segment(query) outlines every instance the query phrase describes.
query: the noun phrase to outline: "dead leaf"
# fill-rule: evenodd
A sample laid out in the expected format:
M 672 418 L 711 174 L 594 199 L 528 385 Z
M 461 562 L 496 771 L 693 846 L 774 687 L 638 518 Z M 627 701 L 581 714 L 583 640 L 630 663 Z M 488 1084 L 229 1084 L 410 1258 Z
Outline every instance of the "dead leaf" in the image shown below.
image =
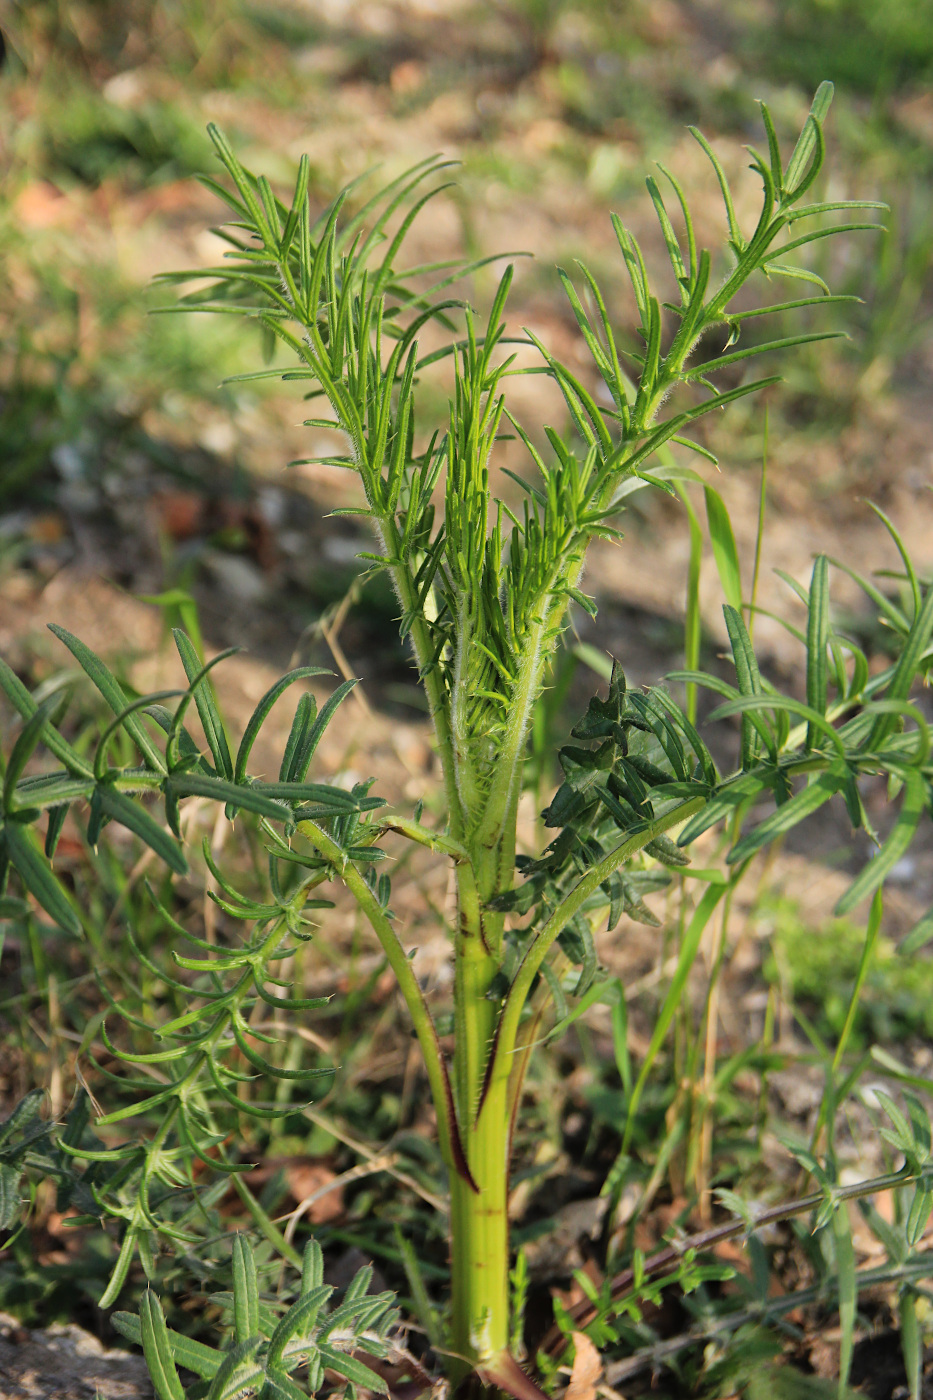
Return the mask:
M 343 1213 L 343 1196 L 341 1188 L 327 1189 L 336 1178 L 336 1174 L 323 1163 L 299 1161 L 286 1167 L 286 1177 L 290 1191 L 297 1202 L 302 1203 L 310 1197 L 316 1197 L 305 1212 L 307 1219 L 315 1225 L 338 1219 Z
M 311 1224 L 322 1224 L 336 1220 L 342 1215 L 344 1208 L 342 1186 L 331 1186 L 337 1179 L 337 1173 L 324 1161 L 309 1156 L 268 1157 L 250 1173 L 250 1184 L 253 1188 L 263 1185 L 279 1172 L 283 1173 L 290 1197 L 299 1205 L 313 1198 L 305 1208 L 304 1215 Z
M 563 1400 L 596 1400 L 596 1387 L 602 1373 L 602 1363 L 600 1354 L 593 1343 L 585 1333 L 573 1332 L 575 1354 L 570 1381 Z

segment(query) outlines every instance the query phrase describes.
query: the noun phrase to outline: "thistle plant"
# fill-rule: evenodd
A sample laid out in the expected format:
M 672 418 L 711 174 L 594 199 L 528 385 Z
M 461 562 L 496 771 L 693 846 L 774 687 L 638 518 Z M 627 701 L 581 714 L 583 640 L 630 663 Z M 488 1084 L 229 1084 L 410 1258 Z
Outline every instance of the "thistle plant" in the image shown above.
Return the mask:
M 717 372 L 842 333 L 824 329 L 741 343 L 751 320 L 845 302 L 794 256 L 816 240 L 878 225 L 825 218 L 882 205 L 803 201 L 822 169 L 830 85 L 823 84 L 787 161 L 765 105 L 766 154 L 750 153 L 763 195 L 757 226 L 743 233 L 724 170 L 708 141 L 693 132 L 719 183 L 727 222 L 726 270 L 698 245 L 685 192 L 662 166 L 675 214 L 653 178 L 647 182 L 673 273 L 674 299 L 660 301 L 638 242 L 617 217 L 612 221 L 638 313 L 639 352 L 625 349 L 596 278 L 581 263 L 578 284 L 559 272 L 592 364 L 584 382 L 533 335 L 509 336 L 505 316 L 513 269 L 505 271 L 485 319 L 450 291 L 480 263 L 399 266 L 411 222 L 438 191 L 442 162 L 425 161 L 350 214 L 351 189 L 313 220 L 306 157 L 289 204 L 243 167 L 216 128 L 210 134 L 228 179 L 204 181 L 232 210 L 223 265 L 173 277 L 208 279 L 178 309 L 249 317 L 292 364 L 255 373 L 302 382 L 327 413 L 307 421 L 343 434 L 346 453 L 325 459 L 356 474 L 375 545 L 366 567 L 389 574 L 398 599 L 399 624 L 428 703 L 446 805 L 442 822 L 389 807 L 364 784 L 348 789 L 307 778 L 317 745 L 350 683 L 338 687 L 318 714 L 308 694 L 300 698 L 276 782 L 250 776 L 250 750 L 272 707 L 310 668 L 290 672 L 263 697 L 233 756 L 207 664 L 183 632 L 175 635 L 188 686 L 179 694 L 129 698 L 101 661 L 64 629 L 54 628 L 114 714 L 91 760 L 62 737 L 59 694 L 37 701 L 7 667 L 0 682 L 24 723 L 5 768 L 3 850 L 22 883 L 54 920 L 77 931 L 81 921 L 49 865 L 67 810 L 86 810 L 92 845 L 107 822 L 123 823 L 178 874 L 187 869 L 179 804 L 198 796 L 256 820 L 268 865 L 268 900 L 243 895 L 231 875 L 212 863 L 219 905 L 247 928 L 241 944 L 220 948 L 191 934 L 154 895 L 171 949 L 179 1014 L 157 1028 L 161 1048 L 146 1054 L 106 1047 L 124 1060 L 159 1068 L 160 1086 L 141 1079 L 138 1102 L 97 1119 L 100 1127 L 143 1114 L 158 1128 L 115 1149 L 73 1135 L 66 1150 L 92 1164 L 97 1202 L 124 1230 L 119 1263 L 102 1303 L 114 1303 L 137 1252 L 146 1268 L 160 1239 L 188 1240 L 192 1214 L 171 1210 L 179 1189 L 194 1190 L 193 1163 L 229 1173 L 244 1199 L 253 1201 L 231 1138 L 238 1113 L 276 1114 L 248 1093 L 252 1072 L 305 1079 L 310 1072 L 282 1067 L 277 1042 L 250 1019 L 261 1003 L 298 1017 L 320 1003 L 283 992 L 283 963 L 327 904 L 322 887 L 343 886 L 368 922 L 397 981 L 424 1059 L 450 1191 L 451 1287 L 448 1334 L 439 1353 L 454 1384 L 473 1374 L 520 1397 L 536 1391 L 510 1349 L 508 1195 L 510 1149 L 528 1061 L 554 1006 L 560 1030 L 591 1002 L 601 974 L 593 933 L 629 918 L 656 924 L 651 892 L 690 875 L 689 846 L 709 827 L 729 823 L 731 872 L 711 882 L 704 870 L 684 941 L 695 948 L 714 910 L 752 857 L 838 793 L 856 827 L 870 829 L 861 790 L 880 773 L 901 805 L 893 829 L 840 903 L 848 911 L 876 893 L 933 805 L 929 726 L 910 696 L 932 663 L 933 597 L 890 527 L 904 564 L 904 601 L 893 603 L 867 579 L 857 579 L 888 625 L 896 658 L 872 675 L 862 650 L 833 625 L 829 596 L 830 560 L 817 558 L 805 603 L 806 700 L 778 692 L 760 673 L 740 595 L 724 608 L 735 671 L 734 686 L 692 668 L 677 678 L 716 689 L 725 700 L 712 717 L 741 717 L 739 766 L 721 775 L 687 710 L 662 687 L 636 693 L 615 661 L 606 698 L 595 698 L 559 755 L 563 779 L 543 814 L 552 839 L 534 856 L 515 850 L 532 721 L 573 606 L 595 611 L 581 584 L 589 543 L 619 537 L 615 523 L 633 489 L 701 479 L 670 459 L 669 443 L 710 456 L 687 432 L 696 420 L 777 382 L 775 374 L 718 389 Z M 457 913 L 449 932 L 454 973 L 454 1054 L 449 1064 L 391 908 L 384 843 L 390 836 L 426 847 L 452 864 Z M 536 348 L 567 409 L 567 431 L 545 428 L 546 449 L 506 404 L 516 339 Z M 272 1375 L 283 1349 L 242 1306 L 235 1339 L 253 1370 L 198 1394 L 299 1394 L 293 1380 Z M 509 431 L 526 445 L 531 469 L 518 510 L 494 494 L 495 443 Z M 138 1327 L 162 1396 L 181 1395 L 161 1314 L 147 1301 Z M 419 422 L 417 382 L 427 364 L 446 357 L 454 380 L 446 424 Z M 750 305 L 749 291 L 789 279 L 807 283 L 807 296 Z M 25 766 L 41 742 L 61 767 L 24 777 Z M 133 764 L 110 760 L 118 732 L 139 751 Z M 742 831 L 752 807 L 773 797 L 773 813 Z M 422 355 L 418 337 L 429 322 L 442 347 Z M 44 859 L 32 829 L 47 812 Z M 184 724 L 194 702 L 205 742 Z M 161 795 L 167 830 L 144 802 Z M 295 1355 L 312 1349 L 298 1324 Z M 661 1015 L 652 1049 L 671 1023 Z M 711 332 L 725 345 L 708 356 Z

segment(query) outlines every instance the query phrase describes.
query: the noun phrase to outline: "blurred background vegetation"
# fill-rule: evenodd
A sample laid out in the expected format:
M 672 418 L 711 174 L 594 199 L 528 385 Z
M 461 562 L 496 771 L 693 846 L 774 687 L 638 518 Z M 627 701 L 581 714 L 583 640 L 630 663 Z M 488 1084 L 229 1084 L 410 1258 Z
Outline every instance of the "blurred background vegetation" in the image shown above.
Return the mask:
M 0 86 L 0 650 L 36 685 L 62 665 L 42 629 L 49 619 L 73 628 L 124 676 L 159 645 L 158 613 L 133 599 L 159 597 L 168 620 L 189 619 L 194 598 L 208 645 L 247 644 L 260 667 L 339 655 L 364 682 L 365 733 L 330 761 L 333 770 L 394 765 L 391 781 L 410 798 L 421 794 L 431 769 L 405 659 L 393 640 L 393 601 L 379 580 L 354 587 L 361 536 L 326 512 L 355 502 L 353 478 L 330 466 L 285 464 L 335 451 L 334 435 L 297 426 L 303 409 L 292 385 L 220 382 L 255 365 L 259 346 L 236 319 L 149 315 L 175 296 L 152 276 L 219 260 L 218 201 L 191 178 L 214 165 L 204 126 L 217 121 L 246 163 L 286 185 L 307 150 L 316 207 L 376 164 L 384 177 L 439 151 L 461 162 L 455 185 L 416 226 L 414 258 L 523 250 L 510 312 L 573 363 L 578 332 L 552 266 L 582 256 L 615 295 L 614 315 L 624 329 L 633 317 L 607 215 L 614 209 L 658 252 L 643 178 L 660 158 L 683 180 L 710 242 L 719 239 L 720 203 L 684 127 L 701 126 L 732 176 L 761 137 L 757 100 L 768 101 L 785 141 L 800 124 L 819 80 L 835 82 L 826 197 L 883 199 L 891 206 L 887 239 L 835 240 L 813 269 L 862 301 L 843 312 L 850 339 L 797 352 L 781 366 L 786 383 L 705 429 L 744 558 L 754 547 L 766 408 L 769 473 L 766 561 L 806 580 L 816 548 L 868 570 L 893 568 L 892 545 L 863 501 L 871 497 L 892 515 L 924 572 L 931 568 L 933 443 L 933 0 L 165 0 L 0 0 L 5 50 Z M 839 1032 L 858 967 L 861 929 L 828 921 L 839 868 L 865 857 L 829 826 L 797 856 L 824 860 L 792 900 L 778 889 L 749 897 L 728 975 L 748 1018 L 723 1036 L 734 1059 L 717 1106 L 717 1171 L 756 1190 L 774 1177 L 763 1155 L 759 1100 L 734 1091 L 751 1067 L 766 1071 L 774 990 L 829 1044 Z M 311 1160 L 333 1175 L 360 1160 L 353 1143 L 412 1129 L 395 1143 L 409 1177 L 436 1191 L 440 1167 L 425 1143 L 407 1042 L 352 923 L 339 929 L 347 948 L 320 952 L 335 993 L 329 1047 L 343 1067 L 331 1120 L 287 1119 L 284 1137 L 247 1143 L 269 1166 L 262 1199 L 269 1210 L 306 1188 L 287 1174 Z M 583 1030 L 574 1056 L 543 1058 L 520 1151 L 518 1234 L 532 1252 L 547 1215 L 595 1195 L 618 1147 L 620 1058 Z M 14 927 L 4 949 L 0 1110 L 37 1083 L 51 1086 L 56 1113 L 71 1100 L 75 1046 L 83 1053 L 102 1003 L 87 975 L 86 952 L 29 919 Z M 597 623 L 580 618 L 579 638 L 620 655 L 633 681 L 653 681 L 681 659 L 686 523 L 666 499 L 643 492 L 632 499 L 624 551 L 597 549 L 587 585 L 601 604 Z M 49 1201 L 0 1267 L 0 1302 L 39 1318 L 74 1314 L 77 1287 L 90 1320 L 113 1254 L 102 1232 L 68 1245 Z M 319 1217 L 325 1241 L 375 1254 L 398 1283 L 397 1223 L 423 1242 L 429 1281 L 444 1274 L 443 1231 L 416 1194 L 385 1197 L 368 1179 L 333 1194 L 334 1214 Z M 906 968 L 885 942 L 869 982 L 855 1036 L 895 1043 L 915 1074 L 930 1073 L 930 964 Z M 120 920 L 131 917 L 144 950 L 159 943 L 158 919 L 125 878 L 123 852 L 68 849 L 62 856 L 99 937 L 95 957 L 121 980 Z M 657 939 L 635 931 L 618 969 L 650 998 L 632 1010 L 636 1048 L 659 980 Z M 665 1209 L 640 1238 L 645 1248 L 687 1208 L 675 1149 L 652 1187 Z M 933 862 L 899 873 L 905 913 L 892 895 L 891 937 L 933 899 Z M 673 1076 L 646 1095 L 640 1147 L 647 1153 L 682 1100 Z M 515 381 L 515 405 L 534 434 L 559 408 L 539 379 Z M 755 638 L 771 667 L 797 676 L 797 647 L 763 615 Z M 805 1074 L 787 1069 L 781 1111 L 812 1115 L 821 1095 Z M 417 866 L 412 883 L 412 918 L 435 922 L 444 895 Z M 568 667 L 536 737 L 565 737 L 559 705 L 571 689 Z M 712 568 L 703 604 L 711 656 L 722 634 Z M 765 572 L 760 601 L 787 616 L 787 592 Z M 426 377 L 423 406 L 444 411 L 445 383 Z M 495 283 L 492 268 L 467 290 L 481 306 Z M 535 1189 L 550 1178 L 549 1203 L 522 1217 Z M 192 1264 L 163 1264 L 170 1289 Z M 873 656 L 884 656 L 884 635 L 860 638 Z M 144 978 L 140 997 L 159 1002 L 158 979 Z M 239 673 L 253 704 L 266 683 Z

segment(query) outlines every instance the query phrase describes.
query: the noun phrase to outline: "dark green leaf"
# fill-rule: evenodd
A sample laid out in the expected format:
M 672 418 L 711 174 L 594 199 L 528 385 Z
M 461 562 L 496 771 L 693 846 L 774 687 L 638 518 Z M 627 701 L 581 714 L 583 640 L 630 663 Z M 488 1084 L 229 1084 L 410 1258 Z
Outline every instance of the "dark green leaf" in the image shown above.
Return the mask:
M 231 781 L 194 773 L 185 773 L 169 778 L 164 787 L 165 792 L 177 797 L 193 795 L 205 797 L 255 812 L 277 822 L 289 822 L 292 816 L 289 808 L 266 797 L 251 785 L 235 784 Z
M 317 1240 L 311 1238 L 305 1246 L 302 1264 L 301 1293 L 302 1297 L 306 1297 L 314 1289 L 320 1287 L 323 1282 L 323 1276 L 324 1262 L 321 1247 Z
M 264 1385 L 262 1392 L 262 1400 L 307 1400 L 308 1391 L 299 1387 L 284 1371 L 270 1369 L 267 1362 Z
M 47 698 L 26 722 L 14 744 L 7 763 L 7 769 L 4 776 L 2 796 L 4 811 L 9 812 L 14 808 L 14 793 L 25 766 L 39 743 L 43 730 L 50 715 L 57 705 L 59 697 L 54 695 Z
M 830 632 L 828 574 L 828 558 L 820 554 L 814 562 L 810 585 L 807 638 L 807 705 L 821 715 L 825 715 L 828 698 L 827 648 Z M 817 736 L 812 724 L 808 730 L 807 747 L 812 748 Z
M 278 698 L 294 681 L 320 675 L 334 674 L 320 667 L 302 667 L 293 670 L 276 682 L 265 694 L 259 702 L 249 720 L 240 743 L 235 763 L 234 780 L 239 783 L 243 781 L 250 752 L 264 722 Z
M 20 823 L 8 822 L 4 829 L 7 853 L 25 886 L 57 924 L 74 935 L 81 935 L 81 925 L 75 912 L 51 869 L 33 843 L 29 832 Z
M 333 1292 L 333 1287 L 316 1284 L 304 1291 L 301 1297 L 280 1320 L 270 1340 L 268 1355 L 268 1365 L 278 1366 L 284 1355 L 287 1344 L 295 1339 L 303 1341 L 311 1336 L 321 1310 Z
M 8 1116 L 0 1124 L 0 1148 L 4 1148 L 14 1137 L 27 1138 L 36 1135 L 36 1124 L 41 1123 L 39 1113 L 46 1096 L 45 1090 L 35 1089 L 25 1095 L 16 1105 Z
M 22 1171 L 12 1165 L 0 1162 L 0 1230 L 9 1230 L 15 1225 L 19 1218 L 22 1207 L 22 1198 L 20 1188 L 22 1177 Z
M 262 1337 L 254 1337 L 226 1354 L 207 1393 L 207 1400 L 230 1400 L 250 1393 L 250 1389 L 263 1379 L 264 1372 L 263 1366 L 257 1359 L 257 1354 L 264 1344 Z
M 211 683 L 203 673 L 205 668 L 192 642 L 180 628 L 173 628 L 173 636 L 189 683 L 192 687 L 195 702 L 208 745 L 218 772 L 226 779 L 233 779 L 233 766 L 225 731 Z
M 22 683 L 6 662 L 0 659 L 0 686 L 15 709 L 26 721 L 35 714 L 38 707 L 36 702 Z M 88 763 L 58 732 L 52 725 L 48 725 L 42 737 L 44 742 L 49 749 L 66 767 L 70 772 L 87 776 L 92 776 L 92 768 Z
M 904 797 L 897 820 L 890 834 L 878 852 L 863 868 L 860 874 L 837 904 L 835 913 L 842 915 L 849 912 L 879 887 L 887 877 L 894 865 L 904 856 L 912 841 L 925 808 L 926 784 L 923 775 L 915 769 L 909 769 L 906 774 Z
M 301 750 L 314 722 L 317 709 L 315 698 L 310 692 L 306 692 L 300 697 L 290 730 L 279 772 L 279 781 L 302 781 L 307 770 L 299 771 Z
M 743 697 L 758 696 L 762 689 L 757 659 L 740 611 L 726 603 L 723 611 L 733 653 L 739 689 Z M 751 732 L 754 727 L 767 748 L 775 758 L 775 743 L 764 720 L 753 711 L 742 718 L 742 769 L 747 770 L 753 766 L 755 759 L 755 748 Z
M 727 857 L 729 863 L 744 861 L 757 851 L 801 822 L 843 788 L 844 776 L 833 768 L 823 773 L 777 809 L 773 814 L 747 834 L 732 848 Z
M 89 798 L 95 787 L 94 779 L 59 772 L 40 775 L 22 780 L 16 790 L 12 810 L 56 808 L 62 804 L 66 806 L 77 798 Z
M 251 785 L 253 791 L 274 798 L 286 799 L 290 802 L 314 802 L 334 812 L 352 812 L 374 810 L 385 805 L 385 799 L 356 796 L 345 789 L 326 784 L 297 782 L 293 783 L 274 783 L 256 782 Z
M 359 1360 L 323 1342 L 319 1349 L 322 1360 L 331 1368 L 354 1384 L 369 1390 L 384 1394 L 388 1394 L 388 1386 L 384 1379 Z
M 82 642 L 65 629 L 54 624 L 49 624 L 49 628 L 69 649 L 101 694 L 115 715 L 120 715 L 127 709 L 128 699 L 114 676 L 102 661 Z M 142 722 L 136 714 L 128 714 L 124 720 L 124 727 L 133 739 L 149 764 L 156 771 L 162 773 L 166 771 L 163 757 L 148 734 Z
M 299 781 L 303 779 L 320 740 L 338 707 L 358 683 L 355 678 L 342 682 L 323 705 L 317 717 L 296 751 L 292 769 L 292 779 Z
M 822 135 L 821 128 L 830 108 L 834 93 L 834 85 L 828 81 L 822 81 L 819 86 L 812 102 L 809 114 L 784 174 L 783 187 L 789 198 L 801 194 L 812 182 L 822 160 Z
M 174 1358 L 178 1364 L 208 1380 L 215 1375 L 223 1359 L 223 1354 L 198 1341 L 168 1329 L 168 1337 Z M 121 1335 L 137 1345 L 142 1344 L 142 1332 L 140 1320 L 136 1315 L 120 1311 L 111 1315 L 110 1322 Z
M 232 1258 L 235 1336 L 238 1344 L 246 1343 L 259 1333 L 259 1290 L 255 1262 L 250 1245 L 242 1234 L 238 1232 L 234 1239 Z
M 147 1289 L 140 1302 L 141 1339 L 148 1370 L 159 1400 L 185 1400 L 184 1393 L 173 1359 L 164 1317 L 159 1301 L 151 1291 Z
M 117 821 L 138 836 L 177 874 L 183 875 L 187 873 L 188 867 L 182 848 L 154 819 L 141 805 L 108 784 L 97 787 L 97 795 L 102 811 L 112 819 Z

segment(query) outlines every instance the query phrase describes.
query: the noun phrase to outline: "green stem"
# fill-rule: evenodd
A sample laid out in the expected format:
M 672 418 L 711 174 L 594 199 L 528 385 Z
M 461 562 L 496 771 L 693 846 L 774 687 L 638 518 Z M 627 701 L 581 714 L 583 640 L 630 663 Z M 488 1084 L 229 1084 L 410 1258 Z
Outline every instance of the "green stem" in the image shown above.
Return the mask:
M 660 834 L 680 824 L 704 806 L 707 798 L 699 796 L 682 803 L 618 845 L 584 875 L 557 907 L 532 941 L 513 981 L 500 1016 L 494 1063 L 489 1076 L 491 1084 L 508 1079 L 510 1068 L 510 1057 L 515 1045 L 521 1014 L 533 982 L 551 947 L 563 929 L 590 896 L 624 861 L 636 854 Z
M 409 569 L 402 559 L 402 545 L 396 522 L 392 517 L 376 514 L 376 521 L 388 554 L 393 561 L 390 565 L 390 573 L 405 616 L 413 617 L 410 635 L 436 736 L 444 781 L 451 833 L 453 839 L 460 839 L 463 831 L 462 809 L 456 779 L 456 768 L 449 710 L 449 700 L 442 679 L 441 668 L 432 661 L 432 641 L 427 623 L 417 599 L 417 590 Z
M 498 968 L 498 959 L 486 951 L 480 939 L 474 936 L 461 939 L 455 963 L 455 1049 L 454 1072 L 458 1118 L 465 1132 L 472 1123 L 476 1114 L 495 1027 L 495 1007 L 487 994 Z
M 410 840 L 435 852 L 447 855 L 458 864 L 470 861 L 469 852 L 460 842 L 430 829 L 411 819 L 391 814 L 387 815 L 380 813 L 377 826 L 383 830 L 397 832 Z
M 455 1050 L 454 1073 L 458 1118 L 463 1131 L 463 1146 L 475 1190 L 461 1176 L 451 1178 L 452 1349 L 455 1354 L 450 1377 L 455 1385 L 470 1369 L 495 1361 L 509 1345 L 509 1255 L 507 1207 L 509 1140 L 507 1085 L 496 1085 L 494 1113 L 479 1113 L 495 1034 L 497 1007 L 487 994 L 500 967 L 503 918 L 483 908 L 499 884 L 499 850 L 477 846 L 472 861 L 457 866 L 459 924 L 456 939 L 455 978 Z
M 298 823 L 298 830 L 323 857 L 334 866 L 337 874 L 353 895 L 377 936 L 408 1008 L 422 1052 L 437 1116 L 440 1145 L 445 1161 L 455 1177 L 463 1168 L 463 1153 L 447 1068 L 441 1052 L 436 1030 L 421 988 L 393 927 L 371 889 L 338 844 L 313 821 L 308 820 Z
M 490 1112 L 483 1112 L 466 1133 L 464 1144 L 470 1168 L 479 1190 L 474 1193 L 460 1176 L 451 1179 L 452 1283 L 451 1347 L 455 1354 L 477 1368 L 493 1361 L 509 1348 L 508 1242 L 508 1161 L 509 1139 L 506 1097 L 507 1083 L 496 1086 Z M 469 1368 L 461 1359 L 453 1366 L 451 1379 L 455 1384 Z

